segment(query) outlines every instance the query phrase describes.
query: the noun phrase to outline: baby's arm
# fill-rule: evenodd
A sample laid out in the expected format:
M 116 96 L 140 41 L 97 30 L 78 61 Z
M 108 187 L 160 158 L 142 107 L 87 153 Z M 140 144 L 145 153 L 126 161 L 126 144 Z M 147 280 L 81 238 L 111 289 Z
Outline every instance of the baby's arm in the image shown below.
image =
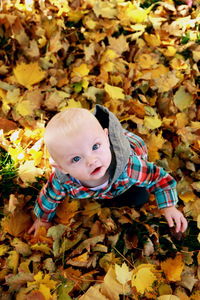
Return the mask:
M 39 227 L 44 227 L 48 229 L 51 225 L 51 221 L 54 217 L 56 213 L 56 209 L 59 204 L 65 199 L 66 195 L 66 191 L 63 186 L 59 181 L 56 176 L 55 173 L 52 173 L 48 181 L 41 191 L 40 194 L 37 199 L 36 204 L 35 202 L 34 212 L 37 218 L 28 232 L 29 234 L 34 233 L 34 237 L 37 234 Z
M 186 219 L 180 211 L 174 206 L 170 206 L 162 209 L 162 213 L 163 213 L 168 223 L 169 227 L 171 227 L 175 226 L 176 228 L 176 232 L 184 232 L 187 228 L 187 221 Z

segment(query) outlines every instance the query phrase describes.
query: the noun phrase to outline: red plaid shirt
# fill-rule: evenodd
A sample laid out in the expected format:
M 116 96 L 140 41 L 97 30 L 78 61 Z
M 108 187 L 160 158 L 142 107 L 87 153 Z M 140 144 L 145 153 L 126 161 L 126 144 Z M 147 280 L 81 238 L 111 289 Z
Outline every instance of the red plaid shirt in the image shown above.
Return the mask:
M 153 163 L 147 161 L 147 149 L 143 140 L 138 136 L 124 129 L 124 135 L 128 138 L 131 148 L 131 153 L 127 164 L 124 170 L 114 183 L 110 184 L 103 188 L 95 191 L 83 186 L 70 176 L 66 176 L 66 181 L 61 183 L 55 172 L 52 173 L 47 183 L 42 190 L 37 200 L 34 210 L 35 214 L 44 221 L 49 221 L 54 217 L 58 204 L 64 200 L 67 194 L 72 198 L 81 199 L 85 198 L 100 199 L 111 199 L 121 194 L 132 186 L 134 185 L 142 187 L 146 187 L 147 190 L 155 194 L 158 207 L 163 208 L 171 206 L 176 204 L 178 200 L 176 189 L 176 181 L 163 169 L 157 166 Z

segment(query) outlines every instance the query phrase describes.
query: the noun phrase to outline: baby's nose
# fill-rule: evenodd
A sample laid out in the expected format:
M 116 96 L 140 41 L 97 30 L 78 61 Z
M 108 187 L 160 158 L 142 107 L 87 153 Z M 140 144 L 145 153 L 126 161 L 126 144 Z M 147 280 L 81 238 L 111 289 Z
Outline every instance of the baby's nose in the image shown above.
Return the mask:
M 90 166 L 96 163 L 97 162 L 97 158 L 94 156 L 88 156 L 87 159 L 87 164 Z

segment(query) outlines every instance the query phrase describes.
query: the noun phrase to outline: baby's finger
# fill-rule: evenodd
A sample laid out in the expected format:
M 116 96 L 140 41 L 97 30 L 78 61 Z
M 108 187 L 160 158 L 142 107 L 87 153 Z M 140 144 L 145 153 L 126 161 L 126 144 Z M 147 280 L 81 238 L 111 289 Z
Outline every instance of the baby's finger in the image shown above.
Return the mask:
M 182 217 L 181 222 L 181 232 L 185 232 L 185 231 L 187 228 L 188 224 L 186 218 Z
M 176 228 L 176 232 L 180 232 L 181 228 L 181 218 L 177 218 L 176 220 L 175 218 Z
M 28 231 L 28 234 L 31 234 L 34 230 L 34 225 L 32 225 Z
M 169 227 L 173 227 L 174 226 L 174 222 L 171 216 L 166 216 L 166 219 L 168 223 Z

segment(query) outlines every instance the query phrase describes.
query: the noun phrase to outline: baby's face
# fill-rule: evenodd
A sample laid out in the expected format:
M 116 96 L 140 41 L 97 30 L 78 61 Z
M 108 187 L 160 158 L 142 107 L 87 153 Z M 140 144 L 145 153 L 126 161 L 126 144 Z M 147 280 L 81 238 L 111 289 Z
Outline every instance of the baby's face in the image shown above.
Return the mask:
M 111 162 L 111 155 L 110 146 L 107 129 L 103 129 L 99 123 L 99 122 L 95 120 L 91 122 L 91 119 L 89 123 L 89 121 L 84 122 L 83 126 L 76 131 L 67 138 L 58 144 L 60 155 L 58 156 L 63 158 L 59 160 L 59 166 L 62 172 L 69 174 L 80 181 L 89 185 L 91 181 L 95 186 L 95 181 L 98 186 L 100 178 L 103 178 Z

